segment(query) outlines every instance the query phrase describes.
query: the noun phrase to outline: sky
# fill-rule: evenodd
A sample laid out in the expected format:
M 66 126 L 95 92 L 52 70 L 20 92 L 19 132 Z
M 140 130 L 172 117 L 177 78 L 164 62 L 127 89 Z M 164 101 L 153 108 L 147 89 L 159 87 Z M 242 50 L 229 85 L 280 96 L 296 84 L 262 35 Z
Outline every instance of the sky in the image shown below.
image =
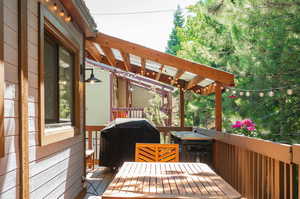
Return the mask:
M 85 0 L 88 7 L 98 26 L 99 31 L 109 35 L 113 36 L 161 51 L 165 51 L 168 38 L 173 26 L 173 14 L 179 4 L 182 9 L 197 2 L 199 0 Z M 148 11 L 152 11 L 154 10 L 172 10 L 167 12 L 139 14 L 115 15 L 99 15 L 99 13 L 122 13 Z

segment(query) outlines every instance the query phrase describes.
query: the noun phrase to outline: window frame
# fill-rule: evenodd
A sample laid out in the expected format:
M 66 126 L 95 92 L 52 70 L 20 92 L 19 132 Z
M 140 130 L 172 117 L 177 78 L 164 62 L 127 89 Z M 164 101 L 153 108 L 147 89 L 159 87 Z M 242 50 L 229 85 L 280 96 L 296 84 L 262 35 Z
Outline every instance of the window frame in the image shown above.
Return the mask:
M 80 86 L 80 47 L 74 42 L 68 39 L 67 36 L 68 31 L 58 21 L 50 20 L 49 12 L 46 7 L 45 7 L 39 2 L 39 66 L 39 113 L 38 124 L 40 132 L 39 140 L 41 146 L 47 145 L 67 139 L 75 136 L 80 134 L 80 121 L 81 117 L 80 102 L 80 95 L 82 95 L 82 90 Z M 45 91 L 44 90 L 44 38 L 46 32 L 50 34 L 60 45 L 72 53 L 74 57 L 73 80 L 73 104 L 73 125 L 69 126 L 65 126 L 56 128 L 46 128 L 45 120 L 44 95 Z
M 74 111 L 75 103 L 74 98 L 75 100 L 74 91 L 75 89 L 73 85 L 72 88 L 72 102 L 71 107 L 72 109 L 70 121 L 63 123 L 64 122 L 59 122 L 60 120 L 60 87 L 58 82 L 60 81 L 60 74 L 59 69 L 60 71 L 60 66 L 59 62 L 60 60 L 60 56 L 59 52 L 61 48 L 65 49 L 67 52 L 71 54 L 72 58 L 72 65 L 74 68 L 75 64 L 75 57 L 72 51 L 71 51 L 67 48 L 61 44 L 62 43 L 58 41 L 51 35 L 52 34 L 47 32 L 46 37 L 45 39 L 44 37 L 44 43 L 46 39 L 47 40 L 50 40 L 46 42 L 49 42 L 55 45 L 57 51 L 56 54 L 56 59 L 57 57 L 56 63 L 58 67 L 57 66 L 56 76 L 57 80 L 56 84 L 57 88 L 56 92 L 57 96 L 56 107 L 52 107 L 55 108 L 57 119 L 56 117 L 57 122 L 51 122 L 49 123 L 45 122 L 46 128 L 48 127 L 46 126 L 66 126 L 68 122 L 69 123 L 74 124 Z M 75 72 L 73 67 L 72 70 L 72 75 L 71 73 L 72 82 L 70 83 L 74 83 L 75 77 Z
M 4 92 L 5 88 L 4 65 L 4 2 L 2 1 L 0 1 L 0 158 L 5 156 L 5 149 L 4 126 Z

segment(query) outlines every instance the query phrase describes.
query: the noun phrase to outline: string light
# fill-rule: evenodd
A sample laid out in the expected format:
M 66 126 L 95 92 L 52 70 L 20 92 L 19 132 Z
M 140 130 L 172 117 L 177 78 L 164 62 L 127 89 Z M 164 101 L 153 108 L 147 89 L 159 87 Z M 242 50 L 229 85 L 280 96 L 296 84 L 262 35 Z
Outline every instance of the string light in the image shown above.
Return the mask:
M 51 0 L 45 0 L 46 4 L 47 3 Z
M 292 95 L 293 94 L 293 90 L 292 89 L 288 89 L 287 92 L 288 95 Z
M 243 96 L 244 94 L 244 92 L 240 92 L 240 96 Z
M 57 4 L 55 2 L 52 8 L 55 12 L 56 11 L 58 10 Z
M 59 16 L 63 17 L 65 14 L 63 10 L 61 10 L 59 14 Z
M 260 97 L 263 97 L 264 95 L 263 91 L 262 93 L 261 91 L 259 94 Z
M 269 94 L 270 97 L 273 97 L 274 96 L 274 92 L 272 91 L 270 91 Z
M 235 95 L 236 93 L 236 91 L 234 89 L 232 93 Z
M 71 16 L 69 16 L 65 18 L 65 20 L 66 22 L 70 22 L 71 20 Z
M 250 96 L 250 92 L 248 90 L 246 93 L 247 98 L 248 97 Z

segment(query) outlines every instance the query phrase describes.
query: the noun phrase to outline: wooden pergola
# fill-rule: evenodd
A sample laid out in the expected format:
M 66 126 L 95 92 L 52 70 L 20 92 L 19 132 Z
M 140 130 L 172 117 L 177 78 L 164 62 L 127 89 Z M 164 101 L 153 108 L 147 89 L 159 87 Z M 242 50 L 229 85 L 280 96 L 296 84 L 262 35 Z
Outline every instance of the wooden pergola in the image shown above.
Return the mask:
M 95 37 L 88 38 L 86 41 L 86 50 L 89 57 L 98 62 L 113 66 L 122 70 L 141 75 L 146 77 L 178 88 L 180 92 L 180 126 L 184 128 L 184 93 L 187 89 L 201 95 L 209 95 L 215 93 L 215 124 L 216 130 L 221 131 L 222 127 L 222 91 L 227 87 L 234 86 L 234 75 L 230 73 L 220 70 L 201 64 L 193 62 L 155 50 L 130 42 L 114 37 L 98 32 Z

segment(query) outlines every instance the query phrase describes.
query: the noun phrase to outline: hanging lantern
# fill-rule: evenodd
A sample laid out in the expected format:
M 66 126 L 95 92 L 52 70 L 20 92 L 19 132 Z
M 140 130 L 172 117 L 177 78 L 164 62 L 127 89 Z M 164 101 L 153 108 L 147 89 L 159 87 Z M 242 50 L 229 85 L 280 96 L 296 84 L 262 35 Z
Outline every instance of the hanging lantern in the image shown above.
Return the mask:
M 288 89 L 287 92 L 288 95 L 292 95 L 293 94 L 293 90 L 292 89 Z
M 244 94 L 245 93 L 241 91 L 239 94 L 241 95 L 239 96 L 243 96 Z
M 269 94 L 270 97 L 273 97 L 274 96 L 274 92 L 272 91 L 270 91 Z
M 246 93 L 247 98 L 248 97 L 250 96 L 250 92 L 248 90 Z
M 260 97 L 264 97 L 264 93 L 262 92 L 260 92 L 259 95 Z

